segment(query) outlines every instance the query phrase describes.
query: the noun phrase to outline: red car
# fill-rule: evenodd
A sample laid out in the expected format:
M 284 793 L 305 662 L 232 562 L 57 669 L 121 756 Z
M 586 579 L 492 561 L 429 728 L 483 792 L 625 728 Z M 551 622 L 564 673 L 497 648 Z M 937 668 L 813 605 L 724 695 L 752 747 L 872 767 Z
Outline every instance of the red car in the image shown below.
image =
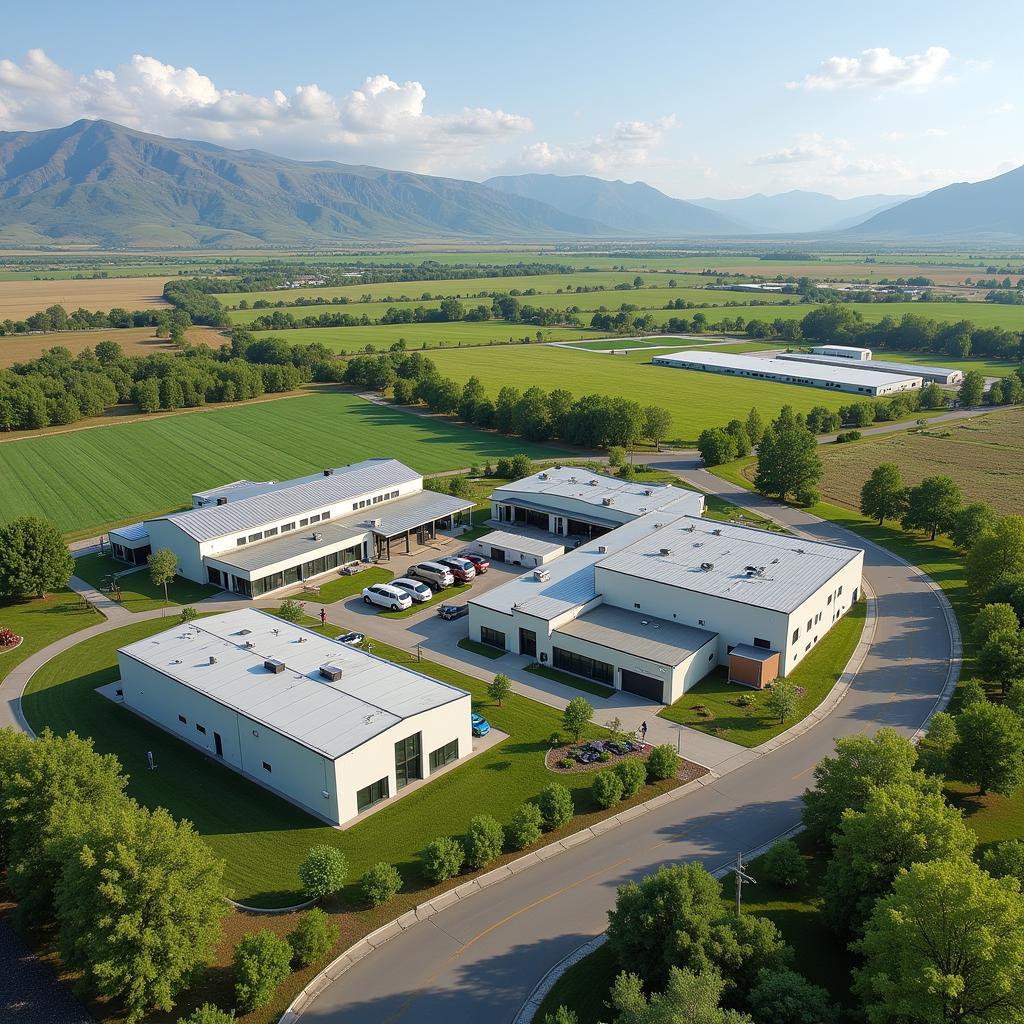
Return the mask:
M 482 574 L 487 572 L 490 567 L 490 563 L 487 559 L 480 555 L 472 553 L 467 553 L 460 556 L 466 560 L 472 562 L 476 570 L 477 574 Z
M 467 583 L 476 577 L 476 569 L 473 562 L 461 557 L 453 556 L 435 559 L 438 563 L 444 565 L 452 574 L 456 582 L 461 583 Z

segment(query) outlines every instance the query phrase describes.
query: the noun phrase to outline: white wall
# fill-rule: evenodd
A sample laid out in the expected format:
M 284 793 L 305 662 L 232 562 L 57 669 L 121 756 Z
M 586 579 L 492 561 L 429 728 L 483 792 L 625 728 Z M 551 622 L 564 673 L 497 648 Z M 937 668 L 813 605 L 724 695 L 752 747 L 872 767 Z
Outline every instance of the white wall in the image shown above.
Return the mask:
M 154 552 L 163 548 L 170 549 L 178 558 L 178 576 L 200 583 L 207 583 L 207 576 L 199 544 L 171 522 L 165 519 L 147 521 L 146 526 L 150 535 L 151 547 Z

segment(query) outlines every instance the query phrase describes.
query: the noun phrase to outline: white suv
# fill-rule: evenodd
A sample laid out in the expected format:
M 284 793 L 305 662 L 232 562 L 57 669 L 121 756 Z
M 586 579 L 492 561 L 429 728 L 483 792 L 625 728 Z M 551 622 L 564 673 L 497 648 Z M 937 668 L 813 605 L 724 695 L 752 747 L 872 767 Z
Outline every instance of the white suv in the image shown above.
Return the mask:
M 393 611 L 408 609 L 412 604 L 412 599 L 410 595 L 402 590 L 388 584 L 374 584 L 363 589 L 362 594 L 365 604 L 375 604 Z
M 390 581 L 388 586 L 402 591 L 408 594 L 415 603 L 427 602 L 434 596 L 433 591 L 427 584 L 408 578 L 403 577 Z

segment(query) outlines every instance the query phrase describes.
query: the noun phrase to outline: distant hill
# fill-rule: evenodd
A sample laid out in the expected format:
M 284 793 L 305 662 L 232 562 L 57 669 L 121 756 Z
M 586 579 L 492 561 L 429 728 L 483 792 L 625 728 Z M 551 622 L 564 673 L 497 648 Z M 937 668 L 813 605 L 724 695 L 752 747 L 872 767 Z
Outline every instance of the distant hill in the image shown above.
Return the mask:
M 297 244 L 357 239 L 441 238 L 485 238 L 616 235 L 616 230 L 588 216 L 569 214 L 531 198 L 492 190 L 478 183 L 332 162 L 299 162 L 254 150 L 236 151 L 201 142 L 166 139 L 103 121 L 80 120 L 66 127 L 36 132 L 0 132 L 0 242 L 20 244 L 88 242 L 109 246 L 236 246 L 273 243 Z
M 628 184 L 619 180 L 609 181 L 585 175 L 523 174 L 490 178 L 483 183 L 488 187 L 506 194 L 539 201 L 555 208 L 570 216 L 591 218 L 609 226 L 626 235 L 656 237 L 736 235 L 745 229 L 730 217 L 683 200 L 673 198 L 642 182 Z
M 773 195 L 756 194 L 739 199 L 723 200 L 708 198 L 697 199 L 692 202 L 725 215 L 746 226 L 752 232 L 768 234 L 832 232 L 850 227 L 879 212 L 905 201 L 908 196 L 868 195 L 842 200 L 823 193 L 799 190 Z
M 868 238 L 931 238 L 1024 237 L 1024 165 L 993 178 L 974 183 L 958 183 L 941 188 L 877 214 L 847 233 Z

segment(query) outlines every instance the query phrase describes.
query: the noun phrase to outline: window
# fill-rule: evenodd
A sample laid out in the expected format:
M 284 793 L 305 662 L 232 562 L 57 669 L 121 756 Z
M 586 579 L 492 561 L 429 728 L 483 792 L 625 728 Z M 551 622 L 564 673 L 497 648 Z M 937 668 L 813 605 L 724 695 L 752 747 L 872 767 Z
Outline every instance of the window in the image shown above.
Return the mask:
M 331 514 L 333 514 L 329 511 L 325 511 L 322 515 L 321 519 L 326 520 L 327 520 L 331 518 Z
M 321 517 L 319 514 L 310 516 L 309 523 L 315 523 L 320 521 Z
M 299 525 L 300 527 L 304 527 L 309 525 L 309 518 L 305 518 L 300 520 Z
M 755 637 L 753 640 L 753 646 L 765 649 L 770 649 L 771 645 L 769 641 L 762 638 Z
M 831 604 L 833 599 L 833 597 L 830 593 L 827 598 L 827 604 Z
M 262 764 L 263 769 L 269 773 L 273 772 L 272 771 L 272 767 L 270 763 L 263 761 Z
M 179 722 L 183 724 L 187 724 L 187 720 L 185 716 L 179 714 L 178 717 Z
M 394 491 L 390 493 L 390 497 L 392 498 L 396 498 L 400 495 L 398 490 L 394 490 Z
M 431 774 L 440 768 L 457 760 L 458 758 L 458 740 L 456 739 L 431 752 L 429 756 L 429 765 Z
M 236 539 L 236 546 L 242 546 L 246 544 L 246 537 L 240 537 Z
M 552 653 L 554 666 L 559 669 L 599 681 L 608 685 L 613 685 L 614 677 L 614 667 L 610 664 L 601 662 L 587 656 L 564 650 L 553 646 Z
M 843 591 L 843 587 L 844 586 L 840 585 L 837 591 L 837 596 L 838 596 L 842 595 Z
M 277 535 L 279 531 L 279 527 L 274 527 L 264 531 L 264 537 L 269 538 Z
M 206 734 L 206 730 L 204 726 L 196 723 L 196 728 L 198 732 L 205 735 Z
M 356 795 L 357 805 L 357 812 L 361 812 L 371 806 L 389 797 L 389 781 L 386 777 L 358 791 Z
M 506 649 L 506 638 L 504 633 L 485 626 L 481 626 L 481 642 L 488 645 L 504 650 Z
M 221 586 L 221 571 L 213 567 L 208 567 L 208 582 L 217 586 Z
M 422 778 L 421 751 L 421 734 L 417 733 L 395 744 L 396 787 L 400 790 L 411 781 Z
M 793 631 L 791 642 L 793 643 L 797 642 L 800 632 L 798 628 Z
M 248 542 L 252 543 L 259 540 L 263 538 L 263 532 L 257 532 L 248 536 Z
M 811 630 L 813 626 L 813 619 L 809 619 L 807 623 L 807 631 Z
M 282 534 L 294 530 L 296 526 L 294 522 L 286 524 L 283 524 L 280 528 Z

